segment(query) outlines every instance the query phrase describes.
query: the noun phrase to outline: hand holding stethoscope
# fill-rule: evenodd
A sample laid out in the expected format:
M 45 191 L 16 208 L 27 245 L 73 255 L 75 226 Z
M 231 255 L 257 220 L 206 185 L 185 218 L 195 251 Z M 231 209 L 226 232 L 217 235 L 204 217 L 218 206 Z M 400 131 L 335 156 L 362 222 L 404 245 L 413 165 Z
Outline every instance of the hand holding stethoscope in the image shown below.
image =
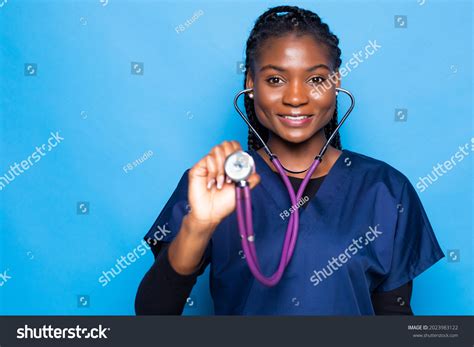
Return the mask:
M 189 217 L 196 223 L 207 225 L 213 229 L 226 217 L 234 211 L 236 206 L 236 194 L 234 182 L 227 178 L 224 168 L 224 164 L 227 157 L 236 152 L 242 151 L 240 144 L 236 141 L 224 141 L 224 142 L 212 148 L 209 153 L 193 166 L 189 172 L 188 181 L 188 199 L 191 210 Z M 247 180 L 250 188 L 254 187 L 260 182 L 260 177 L 255 171 L 249 175 Z

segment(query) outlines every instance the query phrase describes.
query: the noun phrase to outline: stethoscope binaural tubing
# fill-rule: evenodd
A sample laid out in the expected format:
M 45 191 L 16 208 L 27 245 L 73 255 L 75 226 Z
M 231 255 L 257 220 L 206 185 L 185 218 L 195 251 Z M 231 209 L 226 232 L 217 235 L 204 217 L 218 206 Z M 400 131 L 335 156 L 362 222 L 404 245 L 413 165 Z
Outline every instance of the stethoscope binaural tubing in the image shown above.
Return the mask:
M 285 269 L 289 262 L 293 254 L 298 234 L 299 216 L 298 209 L 294 210 L 290 217 L 285 236 L 282 253 L 278 267 L 274 274 L 269 277 L 263 276 L 256 252 L 255 243 L 255 235 L 253 229 L 250 188 L 245 180 L 241 180 L 236 183 L 236 209 L 238 226 L 243 249 L 250 271 L 258 281 L 267 286 L 274 286 L 280 281 Z M 276 155 L 273 153 L 247 119 L 238 106 L 238 100 L 241 95 L 252 91 L 254 89 L 250 88 L 241 91 L 234 97 L 234 105 L 238 113 L 262 144 L 265 151 L 269 157 L 272 163 L 279 173 L 289 193 L 291 203 L 294 207 L 301 198 L 306 187 L 312 175 L 320 163 L 330 143 L 354 107 L 355 101 L 353 95 L 345 89 L 341 88 L 336 88 L 337 91 L 341 91 L 349 96 L 351 100 L 351 105 L 338 125 L 315 158 L 298 190 L 296 194 L 285 172 L 286 170 L 280 162 Z

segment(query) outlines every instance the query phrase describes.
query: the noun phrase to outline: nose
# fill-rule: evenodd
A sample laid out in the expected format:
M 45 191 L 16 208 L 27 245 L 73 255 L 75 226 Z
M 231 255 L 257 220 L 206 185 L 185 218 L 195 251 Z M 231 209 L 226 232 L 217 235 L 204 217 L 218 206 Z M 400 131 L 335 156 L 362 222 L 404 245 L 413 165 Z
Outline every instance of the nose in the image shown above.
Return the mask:
M 284 93 L 283 98 L 283 103 L 288 106 L 297 107 L 307 104 L 309 101 L 309 97 L 306 89 L 302 82 L 295 80 L 289 84 Z

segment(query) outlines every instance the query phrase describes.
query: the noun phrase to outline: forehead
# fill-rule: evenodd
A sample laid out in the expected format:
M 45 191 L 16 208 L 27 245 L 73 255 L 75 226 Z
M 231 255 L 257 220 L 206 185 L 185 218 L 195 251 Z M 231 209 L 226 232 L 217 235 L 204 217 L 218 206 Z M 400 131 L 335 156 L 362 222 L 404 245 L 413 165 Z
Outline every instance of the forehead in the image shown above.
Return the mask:
M 332 68 L 332 63 L 330 59 L 328 47 L 324 44 L 318 41 L 313 37 L 309 35 L 298 36 L 294 33 L 279 37 L 272 37 L 266 40 L 259 48 L 257 58 L 255 62 L 257 68 L 269 64 L 276 65 L 288 69 L 303 70 L 317 64 L 325 64 Z

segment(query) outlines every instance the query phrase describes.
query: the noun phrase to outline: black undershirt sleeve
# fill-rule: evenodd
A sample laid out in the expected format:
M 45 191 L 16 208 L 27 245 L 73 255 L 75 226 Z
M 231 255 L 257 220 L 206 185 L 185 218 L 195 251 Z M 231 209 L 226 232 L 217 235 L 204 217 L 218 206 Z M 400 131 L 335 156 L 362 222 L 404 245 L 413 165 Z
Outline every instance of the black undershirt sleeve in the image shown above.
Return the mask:
M 206 252 L 200 265 L 194 273 L 187 275 L 182 275 L 176 272 L 172 267 L 168 258 L 168 243 L 157 243 L 152 250 L 155 255 L 155 259 L 154 263 L 142 280 L 138 289 L 135 301 L 135 313 L 138 315 L 181 315 L 190 293 L 197 280 L 197 277 L 203 273 L 209 262 L 208 257 L 208 253 Z
M 404 285 L 393 290 L 386 292 L 373 292 L 371 298 L 372 304 L 376 315 L 414 315 L 411 308 L 411 297 L 412 293 L 413 281 L 409 281 Z

